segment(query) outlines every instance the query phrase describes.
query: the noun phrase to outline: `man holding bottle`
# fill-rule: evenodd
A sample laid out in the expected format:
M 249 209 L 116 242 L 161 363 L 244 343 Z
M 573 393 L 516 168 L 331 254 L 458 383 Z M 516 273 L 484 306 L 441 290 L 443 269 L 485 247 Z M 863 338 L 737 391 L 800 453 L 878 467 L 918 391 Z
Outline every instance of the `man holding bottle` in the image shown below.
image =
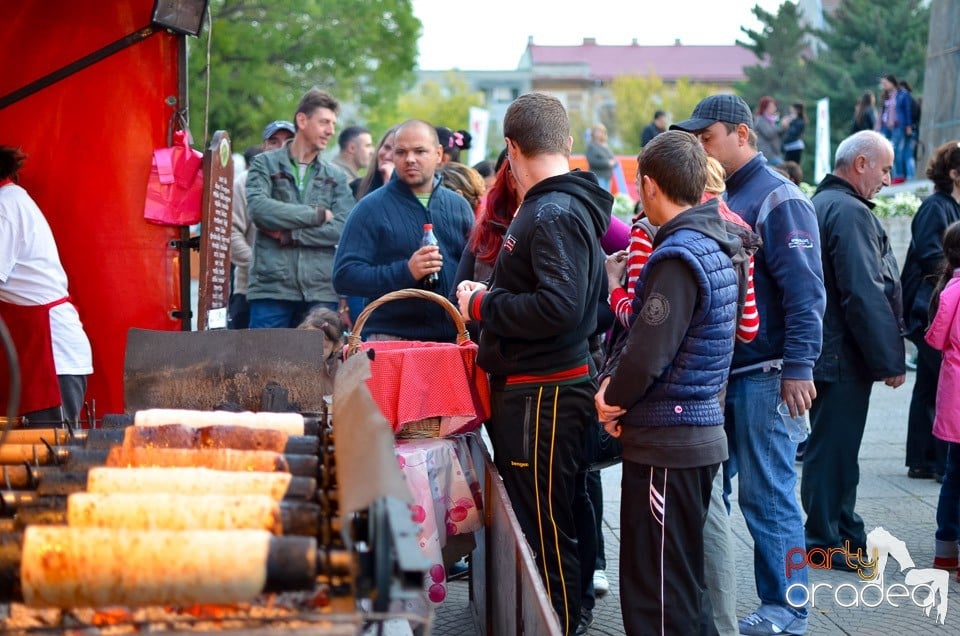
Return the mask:
M 408 120 L 397 129 L 394 152 L 395 176 L 383 187 L 367 195 L 356 204 L 345 225 L 337 251 L 333 273 L 334 287 L 339 295 L 375 298 L 403 288 L 426 288 L 425 280 L 436 273 L 437 279 L 430 290 L 446 297 L 450 295 L 458 264 L 474 220 L 472 209 L 463 197 L 440 185 L 441 177 L 435 173 L 443 154 L 435 128 L 423 120 Z M 414 299 L 391 302 L 370 315 L 363 331 L 368 340 L 398 339 L 432 341 L 453 341 L 456 334 L 455 326 L 440 305 Z M 437 245 L 424 245 L 424 225 L 430 225 Z

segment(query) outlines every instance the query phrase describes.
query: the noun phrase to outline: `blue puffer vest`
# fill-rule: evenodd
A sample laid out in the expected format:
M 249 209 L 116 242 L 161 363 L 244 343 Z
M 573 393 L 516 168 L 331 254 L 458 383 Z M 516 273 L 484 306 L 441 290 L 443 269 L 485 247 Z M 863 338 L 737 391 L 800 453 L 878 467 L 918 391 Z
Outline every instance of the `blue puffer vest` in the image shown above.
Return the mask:
M 639 316 L 643 305 L 646 274 L 653 269 L 658 261 L 673 258 L 680 258 L 693 269 L 699 288 L 698 302 L 686 335 L 673 362 L 653 385 L 647 395 L 630 410 L 628 419 L 644 426 L 711 426 L 724 424 L 723 412 L 717 398 L 728 377 L 733 353 L 738 287 L 737 277 L 730 258 L 714 240 L 696 231 L 682 229 L 669 236 L 656 248 L 641 274 L 633 304 L 634 317 Z

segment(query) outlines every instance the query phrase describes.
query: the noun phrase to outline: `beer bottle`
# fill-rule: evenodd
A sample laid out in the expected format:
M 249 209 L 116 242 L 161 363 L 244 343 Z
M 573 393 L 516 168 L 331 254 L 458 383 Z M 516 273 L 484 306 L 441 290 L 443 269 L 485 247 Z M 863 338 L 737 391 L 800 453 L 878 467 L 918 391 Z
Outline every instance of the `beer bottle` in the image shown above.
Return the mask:
M 437 246 L 438 243 L 433 231 L 433 225 L 428 223 L 423 225 L 423 234 L 421 246 Z M 434 272 L 423 278 L 421 283 L 424 289 L 431 290 L 435 290 L 439 284 L 439 272 Z

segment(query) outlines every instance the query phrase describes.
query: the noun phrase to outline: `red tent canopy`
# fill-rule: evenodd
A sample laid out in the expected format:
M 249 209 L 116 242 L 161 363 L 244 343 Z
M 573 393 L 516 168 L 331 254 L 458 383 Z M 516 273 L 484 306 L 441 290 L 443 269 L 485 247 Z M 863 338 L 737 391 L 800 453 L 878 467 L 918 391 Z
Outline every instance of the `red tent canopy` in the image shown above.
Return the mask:
M 179 100 L 177 36 L 161 31 L 123 49 L 0 110 L 0 144 L 20 147 L 29 157 L 21 173 L 21 183 L 38 203 L 51 225 L 69 281 L 69 288 L 93 347 L 94 375 L 90 378 L 87 400 L 95 399 L 98 414 L 123 410 L 123 359 L 127 330 L 132 327 L 166 330 L 179 329 L 179 322 L 170 315 L 180 307 L 177 251 L 167 245 L 180 231 L 145 223 L 142 215 L 152 148 L 165 145 L 174 110 L 168 99 Z M 0 78 L 0 99 L 149 25 L 154 0 L 76 0 L 72 2 L 8 2 L 0 26 L 0 41 L 4 42 Z

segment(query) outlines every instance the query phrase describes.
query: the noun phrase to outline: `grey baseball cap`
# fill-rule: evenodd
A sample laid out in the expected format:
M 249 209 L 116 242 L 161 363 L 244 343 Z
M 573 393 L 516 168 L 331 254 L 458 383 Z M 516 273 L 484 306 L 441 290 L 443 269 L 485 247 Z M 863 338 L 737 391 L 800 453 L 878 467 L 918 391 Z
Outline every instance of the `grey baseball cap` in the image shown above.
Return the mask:
M 279 120 L 269 123 L 265 128 L 263 134 L 264 142 L 280 130 L 284 130 L 289 132 L 294 135 L 296 134 L 296 128 L 291 122 L 283 120 Z
M 719 94 L 706 97 L 698 103 L 689 119 L 670 125 L 671 130 L 680 130 L 688 132 L 695 132 L 705 129 L 717 122 L 725 122 L 733 124 L 743 124 L 753 128 L 753 116 L 747 104 L 741 97 L 731 94 Z

